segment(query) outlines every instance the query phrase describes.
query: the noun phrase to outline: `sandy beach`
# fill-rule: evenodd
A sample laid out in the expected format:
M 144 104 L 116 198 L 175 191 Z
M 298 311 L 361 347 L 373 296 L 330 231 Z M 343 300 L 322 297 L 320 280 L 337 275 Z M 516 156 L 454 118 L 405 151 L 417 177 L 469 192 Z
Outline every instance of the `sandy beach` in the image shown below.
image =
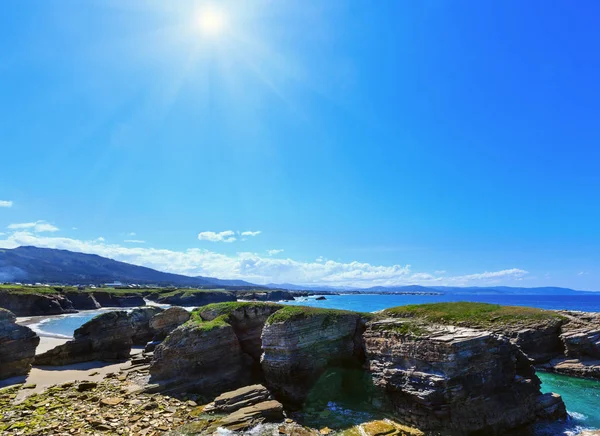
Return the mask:
M 20 390 L 16 401 L 21 400 L 34 393 L 38 393 L 51 386 L 74 381 L 101 381 L 107 374 L 117 372 L 121 369 L 131 367 L 130 360 L 112 363 L 97 361 L 93 361 L 61 366 L 34 366 L 27 376 L 14 377 L 0 381 L 0 388 L 23 383 L 32 387 Z M 41 341 L 36 349 L 36 356 L 65 343 L 71 339 L 58 337 L 36 330 Z M 36 317 L 22 317 L 17 319 L 18 324 L 29 326 L 36 325 L 41 321 L 54 317 L 44 316 Z M 132 353 L 139 351 L 141 347 L 133 347 Z M 57 317 L 65 315 L 57 315 Z

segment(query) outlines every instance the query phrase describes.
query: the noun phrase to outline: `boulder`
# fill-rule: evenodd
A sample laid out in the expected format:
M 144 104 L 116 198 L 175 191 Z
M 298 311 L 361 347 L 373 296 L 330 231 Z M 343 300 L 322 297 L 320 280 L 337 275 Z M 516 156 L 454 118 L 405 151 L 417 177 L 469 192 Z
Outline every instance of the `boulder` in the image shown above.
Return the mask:
M 34 316 L 53 315 L 78 312 L 73 307 L 72 303 L 65 297 L 59 294 L 48 294 L 35 292 L 4 290 L 0 290 L 0 307 L 10 311 L 17 316 Z
M 269 391 L 263 386 L 258 384 L 256 385 L 246 386 L 233 391 L 224 393 L 220 395 L 211 403 L 204 407 L 203 412 L 210 413 L 232 413 L 242 408 L 254 405 L 272 399 Z
M 150 327 L 154 333 L 153 341 L 159 341 L 163 339 L 176 328 L 188 321 L 190 317 L 190 313 L 186 310 L 180 307 L 171 307 L 155 315 L 150 321 Z
M 66 343 L 35 357 L 35 365 L 64 365 L 94 360 L 115 361 L 129 358 L 130 353 L 133 342 L 134 329 L 129 316 L 126 311 L 116 311 L 100 314 L 74 331 L 74 339 Z
M 304 402 L 312 385 L 329 366 L 359 364 L 355 348 L 355 337 L 361 318 L 358 313 L 293 306 L 287 306 L 273 314 L 268 320 L 262 332 L 262 344 L 263 352 L 261 363 L 267 386 L 276 396 L 292 406 L 299 406 Z
M 164 311 L 161 307 L 149 306 L 148 307 L 136 308 L 131 311 L 128 316 L 133 330 L 132 335 L 132 343 L 135 345 L 145 345 L 152 340 L 156 333 L 150 324 L 152 319 L 157 315 Z
M 363 335 L 367 369 L 371 372 L 374 384 L 380 391 L 383 400 L 401 422 L 426 431 L 443 431 L 460 434 L 479 432 L 483 434 L 503 434 L 509 429 L 533 423 L 543 415 L 553 414 L 552 409 L 561 417 L 567 417 L 560 410 L 561 397 L 551 399 L 540 396 L 540 383 L 526 355 L 506 338 L 489 332 L 462 327 L 389 319 L 369 322 Z
M 236 411 L 219 421 L 219 426 L 234 431 L 246 429 L 259 423 L 268 422 L 281 422 L 285 417 L 283 411 L 283 405 L 279 402 L 275 400 L 268 400 L 254 405 L 242 408 Z
M 30 328 L 16 324 L 16 318 L 14 314 L 4 309 L 0 309 L 0 379 L 5 379 L 10 377 L 29 374 L 28 373 L 34 360 L 35 350 L 39 343 L 40 339 Z

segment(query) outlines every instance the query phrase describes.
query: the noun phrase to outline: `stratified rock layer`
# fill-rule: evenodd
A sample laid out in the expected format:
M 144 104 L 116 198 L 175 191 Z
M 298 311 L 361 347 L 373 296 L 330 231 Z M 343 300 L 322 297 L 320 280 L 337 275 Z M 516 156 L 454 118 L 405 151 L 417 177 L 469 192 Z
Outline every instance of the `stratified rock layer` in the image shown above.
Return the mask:
M 341 311 L 285 307 L 280 313 L 290 312 L 290 316 L 270 318 L 262 333 L 262 342 L 263 354 L 261 359 L 262 369 L 269 389 L 286 402 L 293 405 L 301 405 L 313 384 L 330 364 L 350 364 L 351 360 L 356 362 L 355 337 L 360 320 L 360 314 Z
M 163 308 L 150 306 L 146 307 L 133 309 L 128 315 L 129 320 L 131 324 L 133 332 L 132 335 L 132 343 L 135 345 L 143 345 L 152 340 L 156 333 L 150 324 L 153 318 L 157 315 L 163 312 Z
M 368 370 L 372 373 L 374 384 L 382 390 L 394 413 L 400 420 L 423 430 L 440 431 L 462 434 L 483 430 L 488 434 L 501 434 L 507 429 L 529 424 L 550 413 L 546 408 L 556 406 L 547 404 L 549 400 L 541 395 L 539 390 L 540 382 L 525 355 L 507 339 L 491 333 L 467 328 L 449 326 L 413 325 L 404 321 L 385 320 L 369 323 L 363 336 Z
M 200 390 L 204 393 L 214 392 L 218 393 L 224 390 L 248 384 L 250 377 L 249 369 L 251 365 L 251 359 L 247 354 L 243 353 L 232 326 L 223 322 L 217 322 L 209 326 L 191 321 L 174 330 L 155 350 L 150 372 L 153 381 L 192 384 L 195 389 Z
M 39 343 L 40 339 L 30 328 L 16 324 L 16 318 L 14 314 L 4 309 L 0 309 L 0 379 L 21 375 L 26 375 L 29 371 L 33 362 L 36 348 Z
M 26 293 L 16 293 L 8 291 L 4 291 L 0 290 L 0 307 L 12 312 L 17 316 L 33 316 L 52 315 L 76 312 L 71 302 L 66 298 L 58 293 L 54 294 Z
M 99 315 L 88 322 L 74 332 L 74 339 L 35 357 L 35 365 L 62 365 L 95 360 L 103 360 L 108 361 L 125 359 L 129 357 L 133 342 L 134 328 L 126 311 L 115 311 Z
M 171 307 L 155 315 L 150 321 L 149 325 L 154 333 L 153 340 L 158 341 L 162 340 L 176 328 L 188 321 L 190 318 L 190 313 L 186 310 L 180 307 Z

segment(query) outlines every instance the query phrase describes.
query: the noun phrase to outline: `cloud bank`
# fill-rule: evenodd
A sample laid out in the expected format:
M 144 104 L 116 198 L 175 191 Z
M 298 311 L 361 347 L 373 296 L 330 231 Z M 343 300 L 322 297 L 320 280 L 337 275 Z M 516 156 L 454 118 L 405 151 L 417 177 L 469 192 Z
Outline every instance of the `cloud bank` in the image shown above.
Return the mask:
M 516 280 L 528 275 L 527 271 L 517 268 L 455 276 L 442 275 L 413 271 L 410 265 L 374 265 L 362 262 L 341 262 L 320 258 L 314 261 L 302 261 L 264 256 L 250 252 L 240 252 L 233 255 L 226 255 L 205 249 L 193 248 L 182 251 L 144 247 L 127 247 L 116 244 L 109 244 L 100 238 L 88 241 L 64 237 L 44 235 L 35 232 L 33 227 L 17 228 L 15 232 L 0 238 L 0 248 L 13 248 L 23 245 L 32 245 L 40 247 L 55 248 L 94 254 L 163 271 L 193 276 L 201 275 L 229 279 L 243 279 L 257 284 L 276 283 L 293 283 L 301 285 L 323 285 L 360 287 L 381 286 L 398 286 L 411 284 L 434 285 L 485 285 L 496 284 L 503 280 Z M 208 240 L 219 241 L 234 237 L 232 232 L 202 232 Z
M 11 208 L 13 206 L 13 202 L 11 201 L 4 200 L 0 200 L 0 207 L 5 208 Z

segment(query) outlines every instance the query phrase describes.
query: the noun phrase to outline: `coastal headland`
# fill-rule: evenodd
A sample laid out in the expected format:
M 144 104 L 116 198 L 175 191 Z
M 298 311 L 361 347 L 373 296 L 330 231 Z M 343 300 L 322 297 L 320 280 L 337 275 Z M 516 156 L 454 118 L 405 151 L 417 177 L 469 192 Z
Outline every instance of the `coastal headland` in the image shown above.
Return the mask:
M 473 434 L 502 434 L 540 422 L 566 419 L 565 407 L 559 395 L 541 392 L 534 366 L 560 373 L 565 366 L 576 375 L 589 376 L 594 372 L 577 373 L 577 365 L 589 368 L 599 349 L 594 335 L 600 330 L 597 314 L 578 312 L 564 312 L 476 303 L 443 303 L 396 307 L 374 314 L 250 301 L 223 301 L 202 306 L 190 312 L 177 307 L 163 308 L 151 306 L 103 313 L 82 326 L 70 340 L 36 354 L 37 334 L 15 323 L 15 316 L 3 310 L 1 341 L 20 351 L 0 358 L 0 369 L 10 368 L 10 375 L 28 375 L 32 364 L 38 381 L 42 370 L 99 361 L 111 371 L 95 371 L 94 380 L 70 381 L 41 390 L 36 386 L 12 386 L 0 392 L 2 421 L 0 427 L 6 434 L 85 434 L 114 431 L 119 434 L 160 434 L 182 428 L 180 434 L 213 434 L 219 427 L 239 431 L 260 425 L 281 424 L 281 434 Z M 329 403 L 347 404 L 350 398 L 354 408 L 369 414 L 364 423 L 340 423 L 326 411 Z M 261 394 L 243 394 L 238 406 L 221 409 L 206 405 L 227 392 L 259 384 Z M 96 417 L 94 422 L 66 419 L 72 414 L 75 401 Z M 148 401 L 155 401 L 165 413 L 137 407 Z M 173 291 L 165 297 L 183 299 L 185 292 Z M 146 349 L 132 358 L 131 350 L 137 347 Z M 83 383 L 97 384 L 88 390 L 78 387 Z M 388 433 L 375 432 L 381 425 Z

